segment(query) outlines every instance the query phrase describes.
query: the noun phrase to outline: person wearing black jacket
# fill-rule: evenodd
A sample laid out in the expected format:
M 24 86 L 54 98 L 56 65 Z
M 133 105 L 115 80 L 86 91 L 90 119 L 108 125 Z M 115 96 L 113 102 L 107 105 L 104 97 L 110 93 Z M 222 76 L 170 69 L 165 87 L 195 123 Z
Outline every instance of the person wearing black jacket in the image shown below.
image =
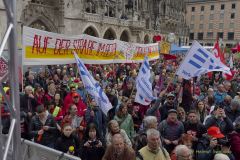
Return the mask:
M 43 105 L 39 105 L 38 107 L 37 105 L 37 113 L 32 119 L 30 125 L 30 133 L 31 137 L 33 137 L 35 142 L 49 147 L 54 148 L 54 143 L 56 139 L 56 135 L 55 137 L 57 130 L 56 123 L 52 115 L 49 114 L 45 109 Z
M 81 156 L 80 156 L 82 160 L 101 160 L 104 154 L 105 150 L 105 143 L 102 137 L 100 137 L 100 135 L 96 126 L 94 123 L 90 123 L 87 127 L 83 140 L 81 154 Z
M 213 110 L 215 110 L 215 114 L 211 116 L 211 117 L 206 120 L 205 126 L 207 129 L 212 126 L 216 126 L 220 128 L 221 132 L 225 135 L 227 135 L 227 134 L 232 132 L 234 128 L 233 123 L 230 118 L 226 116 L 225 112 L 222 106 L 215 106 L 216 109 Z
M 62 130 L 62 134 L 57 140 L 55 144 L 55 149 L 56 149 L 65 153 L 71 154 L 77 156 L 79 156 L 80 150 L 80 143 L 78 138 L 71 133 L 73 133 L 73 129 L 70 123 L 65 123 Z M 72 146 L 72 151 L 71 149 Z

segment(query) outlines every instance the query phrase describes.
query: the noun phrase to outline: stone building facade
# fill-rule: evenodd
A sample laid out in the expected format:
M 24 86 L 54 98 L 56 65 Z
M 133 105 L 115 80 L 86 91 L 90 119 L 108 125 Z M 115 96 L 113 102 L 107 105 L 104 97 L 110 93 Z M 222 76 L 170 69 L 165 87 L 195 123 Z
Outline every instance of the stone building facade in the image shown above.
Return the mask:
M 223 41 L 223 45 L 229 47 L 235 46 L 236 43 L 240 41 L 240 0 L 186 0 L 187 8 L 187 13 L 186 15 L 187 23 L 190 27 L 189 40 L 190 45 L 194 40 L 200 41 L 199 42 L 204 45 L 213 46 L 215 41 L 217 37 L 221 38 Z
M 22 26 L 29 26 L 43 30 L 71 35 L 77 35 L 83 33 L 102 38 L 109 39 L 119 39 L 124 41 L 142 43 L 152 43 L 154 35 L 162 35 L 162 37 L 166 36 L 170 33 L 175 33 L 176 36 L 175 43 L 180 43 L 184 45 L 188 43 L 189 28 L 186 24 L 186 20 L 185 16 L 186 12 L 186 6 L 184 0 L 17 0 L 17 15 L 19 39 L 19 46 L 21 46 L 21 36 Z M 1 22 L 0 27 L 0 35 L 2 37 L 6 28 L 6 18 L 2 1 L 0 1 L 0 18 Z

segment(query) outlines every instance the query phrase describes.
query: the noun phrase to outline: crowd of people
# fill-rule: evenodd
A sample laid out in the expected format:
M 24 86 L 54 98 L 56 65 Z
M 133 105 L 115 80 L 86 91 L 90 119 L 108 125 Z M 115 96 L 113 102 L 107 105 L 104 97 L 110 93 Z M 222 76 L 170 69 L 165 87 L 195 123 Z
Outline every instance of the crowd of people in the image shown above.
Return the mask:
M 193 159 L 200 160 L 240 160 L 240 77 L 239 73 L 240 63 L 236 61 L 235 66 L 236 72 L 234 78 L 230 81 L 224 79 L 221 73 L 215 72 L 211 75 L 207 74 L 191 80 L 184 80 L 176 76 L 175 73 L 181 61 L 182 57 L 178 55 L 177 59 L 171 60 L 164 60 L 162 59 L 150 62 L 151 78 L 153 93 L 156 99 L 152 101 L 150 105 L 146 106 L 134 102 L 136 91 L 135 83 L 140 64 L 120 64 L 98 65 L 85 65 L 104 90 L 113 107 L 109 110 L 107 115 L 105 115 L 93 97 L 87 93 L 79 75 L 75 64 L 47 66 L 38 70 L 35 74 L 32 70 L 30 66 L 24 75 L 24 81 L 20 97 L 21 125 L 21 134 L 22 138 L 27 139 L 51 148 L 70 154 L 77 156 L 84 160 L 121 160 L 125 159 L 132 160 L 189 160 Z M 6 104 L 3 98 L 1 100 L 2 108 L 1 115 L 4 135 L 8 133 L 9 125 L 9 112 Z M 9 90 L 7 82 L 4 87 L 8 96 Z

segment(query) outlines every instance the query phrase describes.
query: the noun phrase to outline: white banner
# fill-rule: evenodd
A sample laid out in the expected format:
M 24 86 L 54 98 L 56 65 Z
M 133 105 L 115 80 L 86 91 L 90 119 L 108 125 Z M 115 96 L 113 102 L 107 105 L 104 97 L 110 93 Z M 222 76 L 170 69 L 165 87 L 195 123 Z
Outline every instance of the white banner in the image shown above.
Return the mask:
M 23 65 L 37 65 L 60 64 L 66 64 L 75 62 L 73 54 L 73 50 L 83 60 L 85 64 L 102 64 L 119 63 L 123 63 L 142 62 L 146 53 L 151 61 L 159 58 L 159 43 L 145 44 L 141 44 L 124 42 L 119 40 L 108 40 L 87 35 L 84 34 L 80 35 L 71 36 L 49 32 L 44 31 L 27 27 L 23 27 Z
M 230 68 L 226 66 L 210 52 L 205 49 L 196 41 L 195 40 L 191 47 L 181 65 L 180 65 L 178 70 L 176 74 L 180 76 L 185 79 L 189 79 L 193 77 L 197 77 L 203 74 L 214 71 L 219 71 L 227 73 L 230 73 Z

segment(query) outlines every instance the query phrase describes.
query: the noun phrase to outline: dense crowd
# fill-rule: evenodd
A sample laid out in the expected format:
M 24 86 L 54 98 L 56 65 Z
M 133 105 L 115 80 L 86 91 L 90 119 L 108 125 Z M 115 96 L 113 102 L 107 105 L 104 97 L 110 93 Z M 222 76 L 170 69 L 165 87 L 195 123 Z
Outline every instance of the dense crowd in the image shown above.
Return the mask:
M 202 76 L 188 81 L 180 78 L 175 75 L 176 70 L 181 62 L 182 57 L 178 55 L 177 59 L 171 60 L 158 60 L 150 62 L 151 66 L 151 78 L 153 93 L 156 98 L 148 107 L 134 102 L 136 91 L 135 82 L 140 64 L 133 64 L 85 65 L 104 90 L 113 107 L 106 116 L 102 111 L 100 106 L 97 105 L 95 99 L 88 94 L 78 74 L 77 68 L 75 64 L 47 66 L 34 73 L 30 66 L 24 75 L 24 81 L 20 97 L 21 121 L 21 137 L 63 152 L 77 156 L 84 160 L 121 160 L 125 159 L 132 160 L 188 160 L 192 159 L 201 160 L 209 160 L 213 159 L 218 160 L 240 160 L 240 80 L 239 69 L 240 63 L 236 61 L 235 66 L 236 73 L 233 79 L 230 81 L 225 80 L 220 72 L 215 72 L 211 75 L 207 74 Z M 1 115 L 4 134 L 8 133 L 9 125 L 9 112 L 6 104 L 3 98 L 1 100 L 2 108 Z M 9 90 L 7 82 L 4 87 L 8 96 Z

